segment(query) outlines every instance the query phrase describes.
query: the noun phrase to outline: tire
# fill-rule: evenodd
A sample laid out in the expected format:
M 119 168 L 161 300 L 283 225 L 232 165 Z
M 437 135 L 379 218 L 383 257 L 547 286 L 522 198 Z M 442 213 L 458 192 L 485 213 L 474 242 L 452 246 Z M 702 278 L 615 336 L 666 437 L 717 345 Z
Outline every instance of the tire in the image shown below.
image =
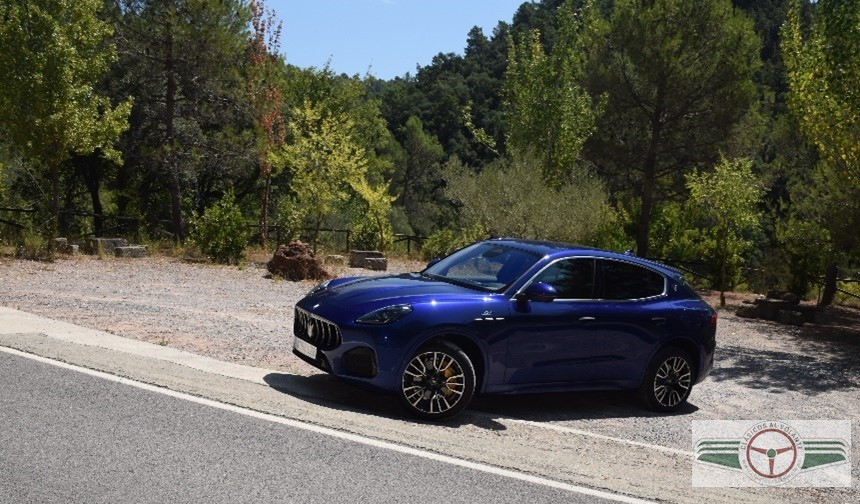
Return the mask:
M 452 417 L 467 407 L 473 397 L 475 389 L 475 371 L 470 359 L 460 348 L 450 342 L 436 342 L 423 347 L 410 357 L 405 366 L 401 376 L 401 386 L 398 394 L 401 401 L 410 414 L 426 420 L 436 420 Z
M 671 347 L 662 350 L 654 357 L 649 365 L 640 388 L 640 395 L 647 407 L 655 412 L 673 412 L 685 404 L 691 391 L 694 381 L 693 361 L 688 353 L 680 348 Z

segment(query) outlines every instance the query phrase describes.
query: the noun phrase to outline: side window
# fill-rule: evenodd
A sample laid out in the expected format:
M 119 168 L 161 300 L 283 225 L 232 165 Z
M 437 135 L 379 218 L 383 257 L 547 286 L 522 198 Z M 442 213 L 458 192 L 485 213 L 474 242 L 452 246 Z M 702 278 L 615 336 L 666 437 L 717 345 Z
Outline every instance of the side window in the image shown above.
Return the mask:
M 665 280 L 663 276 L 649 269 L 625 262 L 608 260 L 601 260 L 602 276 L 602 299 L 613 300 L 624 300 L 641 299 L 659 295 L 663 293 L 665 288 Z
M 557 262 L 542 272 L 535 278 L 533 282 L 542 282 L 553 286 L 558 293 L 558 299 L 592 299 L 594 284 L 594 259 L 568 259 Z

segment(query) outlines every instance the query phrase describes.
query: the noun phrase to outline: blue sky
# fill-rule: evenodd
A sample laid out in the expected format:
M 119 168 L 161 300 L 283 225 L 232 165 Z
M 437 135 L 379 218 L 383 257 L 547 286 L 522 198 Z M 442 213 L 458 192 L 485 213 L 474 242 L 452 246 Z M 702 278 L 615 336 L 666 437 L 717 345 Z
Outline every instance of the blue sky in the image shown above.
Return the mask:
M 283 21 L 281 52 L 289 63 L 302 67 L 322 67 L 330 58 L 330 65 L 334 72 L 363 75 L 368 71 L 380 79 L 389 79 L 408 73 L 415 74 L 416 65 L 427 66 L 439 52 L 463 54 L 468 32 L 474 26 L 479 26 L 489 38 L 499 20 L 510 22 L 523 0 L 266 0 L 267 7 L 276 11 L 277 17 Z

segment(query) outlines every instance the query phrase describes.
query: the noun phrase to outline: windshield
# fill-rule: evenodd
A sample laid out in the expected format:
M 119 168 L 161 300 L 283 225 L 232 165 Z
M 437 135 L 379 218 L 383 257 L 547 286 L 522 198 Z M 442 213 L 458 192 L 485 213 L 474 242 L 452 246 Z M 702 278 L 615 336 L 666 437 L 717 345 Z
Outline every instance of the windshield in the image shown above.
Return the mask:
M 541 258 L 538 254 L 512 248 L 504 245 L 491 243 L 477 243 L 452 254 L 422 272 L 427 276 L 489 291 L 500 292 L 512 284 Z

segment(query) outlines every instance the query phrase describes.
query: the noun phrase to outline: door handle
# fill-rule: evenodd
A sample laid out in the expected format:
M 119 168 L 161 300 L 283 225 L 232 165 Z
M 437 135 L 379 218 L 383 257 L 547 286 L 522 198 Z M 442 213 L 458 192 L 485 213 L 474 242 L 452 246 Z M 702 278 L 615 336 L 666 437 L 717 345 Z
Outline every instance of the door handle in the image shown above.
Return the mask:
M 595 321 L 596 320 L 595 317 L 585 316 L 579 318 L 579 321 L 585 323 L 590 323 Z
M 663 317 L 654 317 L 650 320 L 654 323 L 658 325 L 665 325 L 667 321 L 667 318 Z

